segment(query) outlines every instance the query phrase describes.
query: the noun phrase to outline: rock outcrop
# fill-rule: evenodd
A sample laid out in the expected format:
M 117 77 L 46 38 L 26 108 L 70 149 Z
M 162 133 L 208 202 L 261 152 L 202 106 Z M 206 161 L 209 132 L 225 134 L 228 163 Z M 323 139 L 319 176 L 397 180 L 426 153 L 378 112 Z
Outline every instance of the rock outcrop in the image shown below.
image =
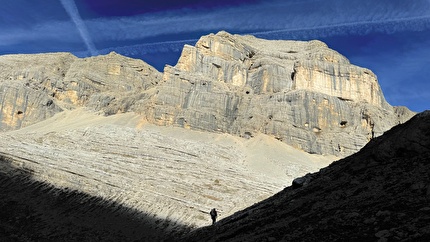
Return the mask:
M 18 129 L 44 120 L 65 109 L 72 109 L 82 106 L 87 106 L 98 110 L 103 109 L 107 115 L 128 111 L 129 106 L 144 98 L 143 91 L 152 87 L 161 79 L 161 74 L 152 67 L 140 60 L 132 59 L 113 53 L 103 56 L 80 59 L 68 53 L 53 53 L 51 54 L 19 55 L 6 55 L 0 57 L 0 118 L 1 122 L 0 129 L 4 131 Z M 120 99 L 121 105 L 117 105 Z
M 246 137 L 250 137 L 259 132 L 271 135 L 295 147 L 312 153 L 344 156 L 355 152 L 365 145 L 371 138 L 378 136 L 393 126 L 408 120 L 414 114 L 405 108 L 394 108 L 386 102 L 375 75 L 369 70 L 350 64 L 346 58 L 319 41 L 273 41 L 258 39 L 252 36 L 231 35 L 225 32 L 202 37 L 194 47 L 186 45 L 176 67 L 166 66 L 164 71 L 163 84 L 159 86 L 151 110 L 144 110 L 149 121 L 161 125 L 175 125 L 214 132 L 224 132 Z
M 370 140 L 392 127 L 409 119 L 414 114 L 406 108 L 394 108 L 386 102 L 375 75 L 369 70 L 350 64 L 346 58 L 319 41 L 270 41 L 248 36 L 232 35 L 225 32 L 201 37 L 195 47 L 186 45 L 176 66 L 166 66 L 163 75 L 142 61 L 128 58 L 112 53 L 108 55 L 81 59 L 65 53 L 38 55 L 16 55 L 0 57 L 0 72 L 1 130 L 8 130 L 20 128 L 47 118 L 64 109 L 86 106 L 109 115 L 121 112 L 133 111 L 145 116 L 149 122 L 159 125 L 171 125 L 198 130 L 227 133 L 249 138 L 259 133 L 264 133 L 304 151 L 319 154 L 330 154 L 342 157 L 356 152 Z
M 64 80 L 65 70 L 67 70 L 72 62 L 78 58 L 70 54 L 62 53 L 56 54 L 26 55 L 6 55 L 0 57 L 0 130 L 5 130 L 18 129 L 46 119 L 63 110 L 55 100 L 47 85 L 47 82 Z
M 417 115 L 405 124 L 398 125 L 380 137 L 374 139 L 356 154 L 335 162 L 316 173 L 312 174 L 313 178 L 307 185 L 297 188 L 289 187 L 270 198 L 220 221 L 216 225 L 199 229 L 186 236 L 182 241 L 370 241 L 428 241 L 430 237 L 430 184 L 430 110 Z

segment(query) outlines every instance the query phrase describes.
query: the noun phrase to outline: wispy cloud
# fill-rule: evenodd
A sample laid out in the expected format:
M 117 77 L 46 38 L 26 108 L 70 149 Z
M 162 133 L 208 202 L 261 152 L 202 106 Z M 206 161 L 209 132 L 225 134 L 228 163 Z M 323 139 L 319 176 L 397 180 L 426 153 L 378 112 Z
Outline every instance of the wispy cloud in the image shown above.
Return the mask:
M 47 7 L 34 3 L 38 10 L 18 11 L 21 7 L 10 0 L 0 11 L 0 53 L 10 53 L 14 50 L 32 48 L 41 52 L 57 49 L 41 45 L 61 46 L 56 48 L 62 51 L 71 51 L 80 56 L 88 56 L 88 51 L 92 55 L 114 51 L 126 55 L 137 57 L 159 53 L 180 52 L 184 44 L 194 44 L 200 35 L 221 30 L 242 34 L 252 34 L 262 38 L 273 39 L 318 39 L 332 37 L 368 35 L 383 34 L 390 37 L 405 32 L 402 41 L 409 43 L 419 42 L 430 37 L 423 37 L 419 41 L 407 36 L 411 32 L 430 33 L 430 0 L 415 0 L 411 1 L 399 0 L 276 0 L 258 1 L 240 6 L 220 7 L 204 10 L 181 9 L 133 16 L 88 19 L 82 20 L 73 0 L 61 0 L 61 7 L 57 1 L 56 18 L 49 17 L 49 14 L 37 14 L 33 16 L 37 22 L 20 15 L 43 11 Z M 430 41 L 417 47 L 391 51 L 393 55 L 382 55 L 380 50 L 373 48 L 371 53 L 362 53 L 363 60 L 360 64 L 373 70 L 377 73 L 386 96 L 395 104 L 421 97 L 430 100 L 426 91 L 430 86 L 417 79 L 427 78 L 430 74 L 425 64 L 430 54 Z M 62 7 L 66 9 L 71 21 L 60 11 Z M 13 25 L 15 17 L 20 20 L 20 25 Z M 404 84 L 405 80 L 415 84 L 408 84 L 407 92 Z M 10 21 L 1 22 L 8 16 L 12 16 Z M 11 15 L 9 9 L 15 10 Z M 352 49 L 356 47 L 348 43 Z M 381 55 L 378 60 L 375 55 Z M 358 61 L 360 56 L 355 56 Z M 379 46 L 385 47 L 385 43 Z M 388 60 L 398 60 L 393 62 Z
M 80 48 L 82 48 L 82 40 L 74 24 L 70 22 L 60 21 L 50 21 L 50 24 L 40 24 L 29 26 L 24 29 L 20 28 L 11 28 L 7 29 L 3 28 L 0 32 L 0 53 L 37 53 L 41 52 L 64 51 L 71 52 Z M 88 55 L 87 51 L 86 55 Z
M 112 19 L 98 19 L 88 22 L 90 28 L 100 34 L 94 38 L 115 41 L 141 39 L 153 36 L 177 34 L 188 32 L 203 32 L 219 30 L 226 30 L 263 35 L 269 35 L 276 34 L 292 38 L 307 38 L 321 35 L 325 36 L 348 33 L 365 33 L 371 31 L 392 32 L 415 29 L 429 28 L 430 20 L 430 2 L 421 0 L 406 4 L 399 0 L 381 1 L 364 1 L 353 0 L 347 1 L 329 0 L 327 1 L 312 1 L 310 6 L 308 2 L 267 1 L 257 4 L 214 10 L 210 12 L 193 12 L 189 13 L 182 10 L 171 11 L 162 13 Z M 118 31 L 109 31 L 105 28 L 114 28 Z
M 111 44 L 112 48 L 119 46 L 124 49 L 135 48 L 143 53 L 154 52 L 157 48 L 161 51 L 175 50 L 180 43 L 191 43 L 189 37 L 181 37 L 188 33 L 206 33 L 224 30 L 236 33 L 251 34 L 264 38 L 277 39 L 309 39 L 340 35 L 355 34 L 363 35 L 374 32 L 385 33 L 392 33 L 403 31 L 430 29 L 430 0 L 422 0 L 407 1 L 401 0 L 381 0 L 377 1 L 361 0 L 329 0 L 289 1 L 273 0 L 240 6 L 220 8 L 202 11 L 179 10 L 125 17 L 105 18 L 82 20 L 77 9 L 72 0 L 60 0 L 75 25 L 88 50 L 93 55 L 98 53 L 94 43 L 104 43 L 104 47 Z M 75 32 L 73 26 L 58 22 L 45 22 L 43 26 L 20 32 L 11 30 L 7 32 L 0 33 L 0 39 L 5 43 L 20 40 L 51 38 L 55 39 L 52 33 L 61 33 L 65 36 Z M 130 46 L 124 43 L 145 41 L 150 38 L 154 40 L 150 42 Z M 169 36 L 157 42 L 157 36 Z M 50 32 L 39 30 L 50 29 Z
M 417 0 L 412 3 L 396 0 L 368 1 L 359 0 L 341 1 L 337 0 L 285 1 L 276 0 L 236 7 L 220 8 L 211 11 L 189 12 L 185 10 L 178 10 L 152 14 L 148 14 L 130 17 L 121 17 L 105 19 L 95 19 L 86 21 L 91 32 L 98 33 L 94 38 L 95 41 L 110 41 L 118 43 L 125 41 L 136 41 L 158 36 L 168 36 L 173 41 L 156 41 L 152 43 L 146 43 L 109 48 L 99 51 L 102 53 L 112 49 L 122 53 L 139 52 L 143 54 L 157 52 L 178 51 L 184 44 L 194 43 L 197 39 L 181 39 L 182 33 L 204 33 L 215 32 L 219 30 L 225 30 L 237 33 L 256 35 L 258 37 L 273 39 L 309 39 L 351 34 L 362 35 L 373 33 L 393 33 L 403 31 L 418 31 L 430 28 L 430 2 L 426 0 Z
M 98 52 L 93 43 L 90 35 L 84 22 L 81 17 L 77 8 L 73 0 L 61 0 L 61 2 L 64 8 L 72 20 L 75 24 L 88 50 L 89 52 L 90 50 L 91 55 L 96 55 L 99 53 Z
M 165 52 L 180 52 L 185 44 L 193 45 L 199 39 L 186 39 L 188 40 L 170 41 L 164 41 L 152 43 L 140 44 L 133 45 L 121 46 L 112 47 L 100 50 L 101 53 L 108 53 L 114 51 L 125 54 L 136 55 Z

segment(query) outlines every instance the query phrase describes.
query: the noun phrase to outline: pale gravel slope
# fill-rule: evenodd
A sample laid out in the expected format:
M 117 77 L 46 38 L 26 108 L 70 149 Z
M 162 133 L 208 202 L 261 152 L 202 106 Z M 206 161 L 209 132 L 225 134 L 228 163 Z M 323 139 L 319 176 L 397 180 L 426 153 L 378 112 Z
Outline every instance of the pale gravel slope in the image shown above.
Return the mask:
M 207 225 L 210 219 L 206 212 L 215 206 L 220 212 L 220 218 L 224 217 L 272 195 L 290 185 L 293 178 L 315 171 L 330 164 L 337 157 L 327 157 L 309 154 L 295 149 L 267 135 L 259 134 L 252 138 L 246 139 L 224 134 L 207 133 L 172 127 L 162 127 L 149 124 L 140 116 L 133 113 L 119 114 L 107 117 L 98 115 L 84 109 L 79 109 L 72 111 L 64 111 L 47 120 L 16 131 L 0 133 L 0 152 L 16 158 L 14 165 L 33 171 L 35 179 L 53 184 L 59 187 L 67 187 L 116 201 L 126 205 L 162 218 L 167 218 L 182 224 L 197 226 Z M 1 167 L 2 172 L 6 172 L 5 167 Z

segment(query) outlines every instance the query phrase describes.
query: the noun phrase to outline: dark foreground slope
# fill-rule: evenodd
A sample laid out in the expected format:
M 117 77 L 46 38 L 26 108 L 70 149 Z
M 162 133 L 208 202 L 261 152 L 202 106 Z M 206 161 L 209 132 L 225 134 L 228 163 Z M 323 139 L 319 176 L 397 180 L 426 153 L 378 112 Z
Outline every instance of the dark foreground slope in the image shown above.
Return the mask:
M 125 207 L 120 204 L 91 196 L 81 192 L 56 188 L 50 185 L 34 180 L 30 172 L 17 169 L 11 166 L 5 167 L 9 162 L 8 158 L 0 155 L 0 160 L 2 167 L 7 169 L 0 170 L 0 241 L 105 241 L 169 241 L 179 236 L 177 234 L 188 230 L 187 226 L 175 225 L 169 221 L 158 219 L 135 210 Z M 175 228 L 174 232 L 171 228 Z
M 338 161 L 317 173 L 310 175 L 314 178 L 308 185 L 295 189 L 289 187 L 270 198 L 220 221 L 215 225 L 194 231 L 182 239 L 186 241 L 430 241 L 430 110 L 417 115 L 405 124 L 396 126 L 379 138 L 374 139 L 356 154 Z

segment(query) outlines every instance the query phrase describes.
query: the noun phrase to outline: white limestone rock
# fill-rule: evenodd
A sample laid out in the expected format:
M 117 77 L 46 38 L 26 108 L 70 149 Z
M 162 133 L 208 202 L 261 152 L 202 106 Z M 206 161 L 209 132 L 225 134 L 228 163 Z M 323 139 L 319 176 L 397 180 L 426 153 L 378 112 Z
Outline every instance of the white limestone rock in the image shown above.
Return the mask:
M 386 102 L 376 77 L 370 70 L 353 65 L 343 56 L 320 41 L 286 41 L 258 39 L 252 36 L 233 35 L 222 31 L 217 34 L 204 35 L 194 46 L 185 45 L 177 66 L 166 66 L 163 75 L 143 61 L 129 58 L 113 53 L 107 55 L 80 59 L 68 53 L 32 55 L 13 55 L 0 57 L 1 113 L 1 130 L 16 129 L 42 120 L 62 110 L 85 106 L 108 115 L 130 111 L 144 115 L 149 122 L 165 126 L 173 125 L 196 130 L 227 133 L 249 138 L 258 133 L 267 134 L 295 147 L 310 153 L 345 156 L 356 152 L 372 138 L 381 134 L 392 127 L 409 119 L 414 114 L 406 108 L 393 107 Z M 24 110 L 21 116 L 17 116 L 19 110 Z
M 251 137 L 256 133 L 266 133 L 295 147 L 311 153 L 345 156 L 356 152 L 373 137 L 380 135 L 391 127 L 409 119 L 414 114 L 406 108 L 394 108 L 386 102 L 376 77 L 370 70 L 353 65 L 343 56 L 320 41 L 278 41 L 258 39 L 252 36 L 242 36 L 221 32 L 202 37 L 194 47 L 186 45 L 176 66 L 166 66 L 162 84 L 157 87 L 157 93 L 154 97 L 151 112 L 146 112 L 149 121 L 161 125 L 175 125 L 213 132 L 225 132 L 245 137 Z

